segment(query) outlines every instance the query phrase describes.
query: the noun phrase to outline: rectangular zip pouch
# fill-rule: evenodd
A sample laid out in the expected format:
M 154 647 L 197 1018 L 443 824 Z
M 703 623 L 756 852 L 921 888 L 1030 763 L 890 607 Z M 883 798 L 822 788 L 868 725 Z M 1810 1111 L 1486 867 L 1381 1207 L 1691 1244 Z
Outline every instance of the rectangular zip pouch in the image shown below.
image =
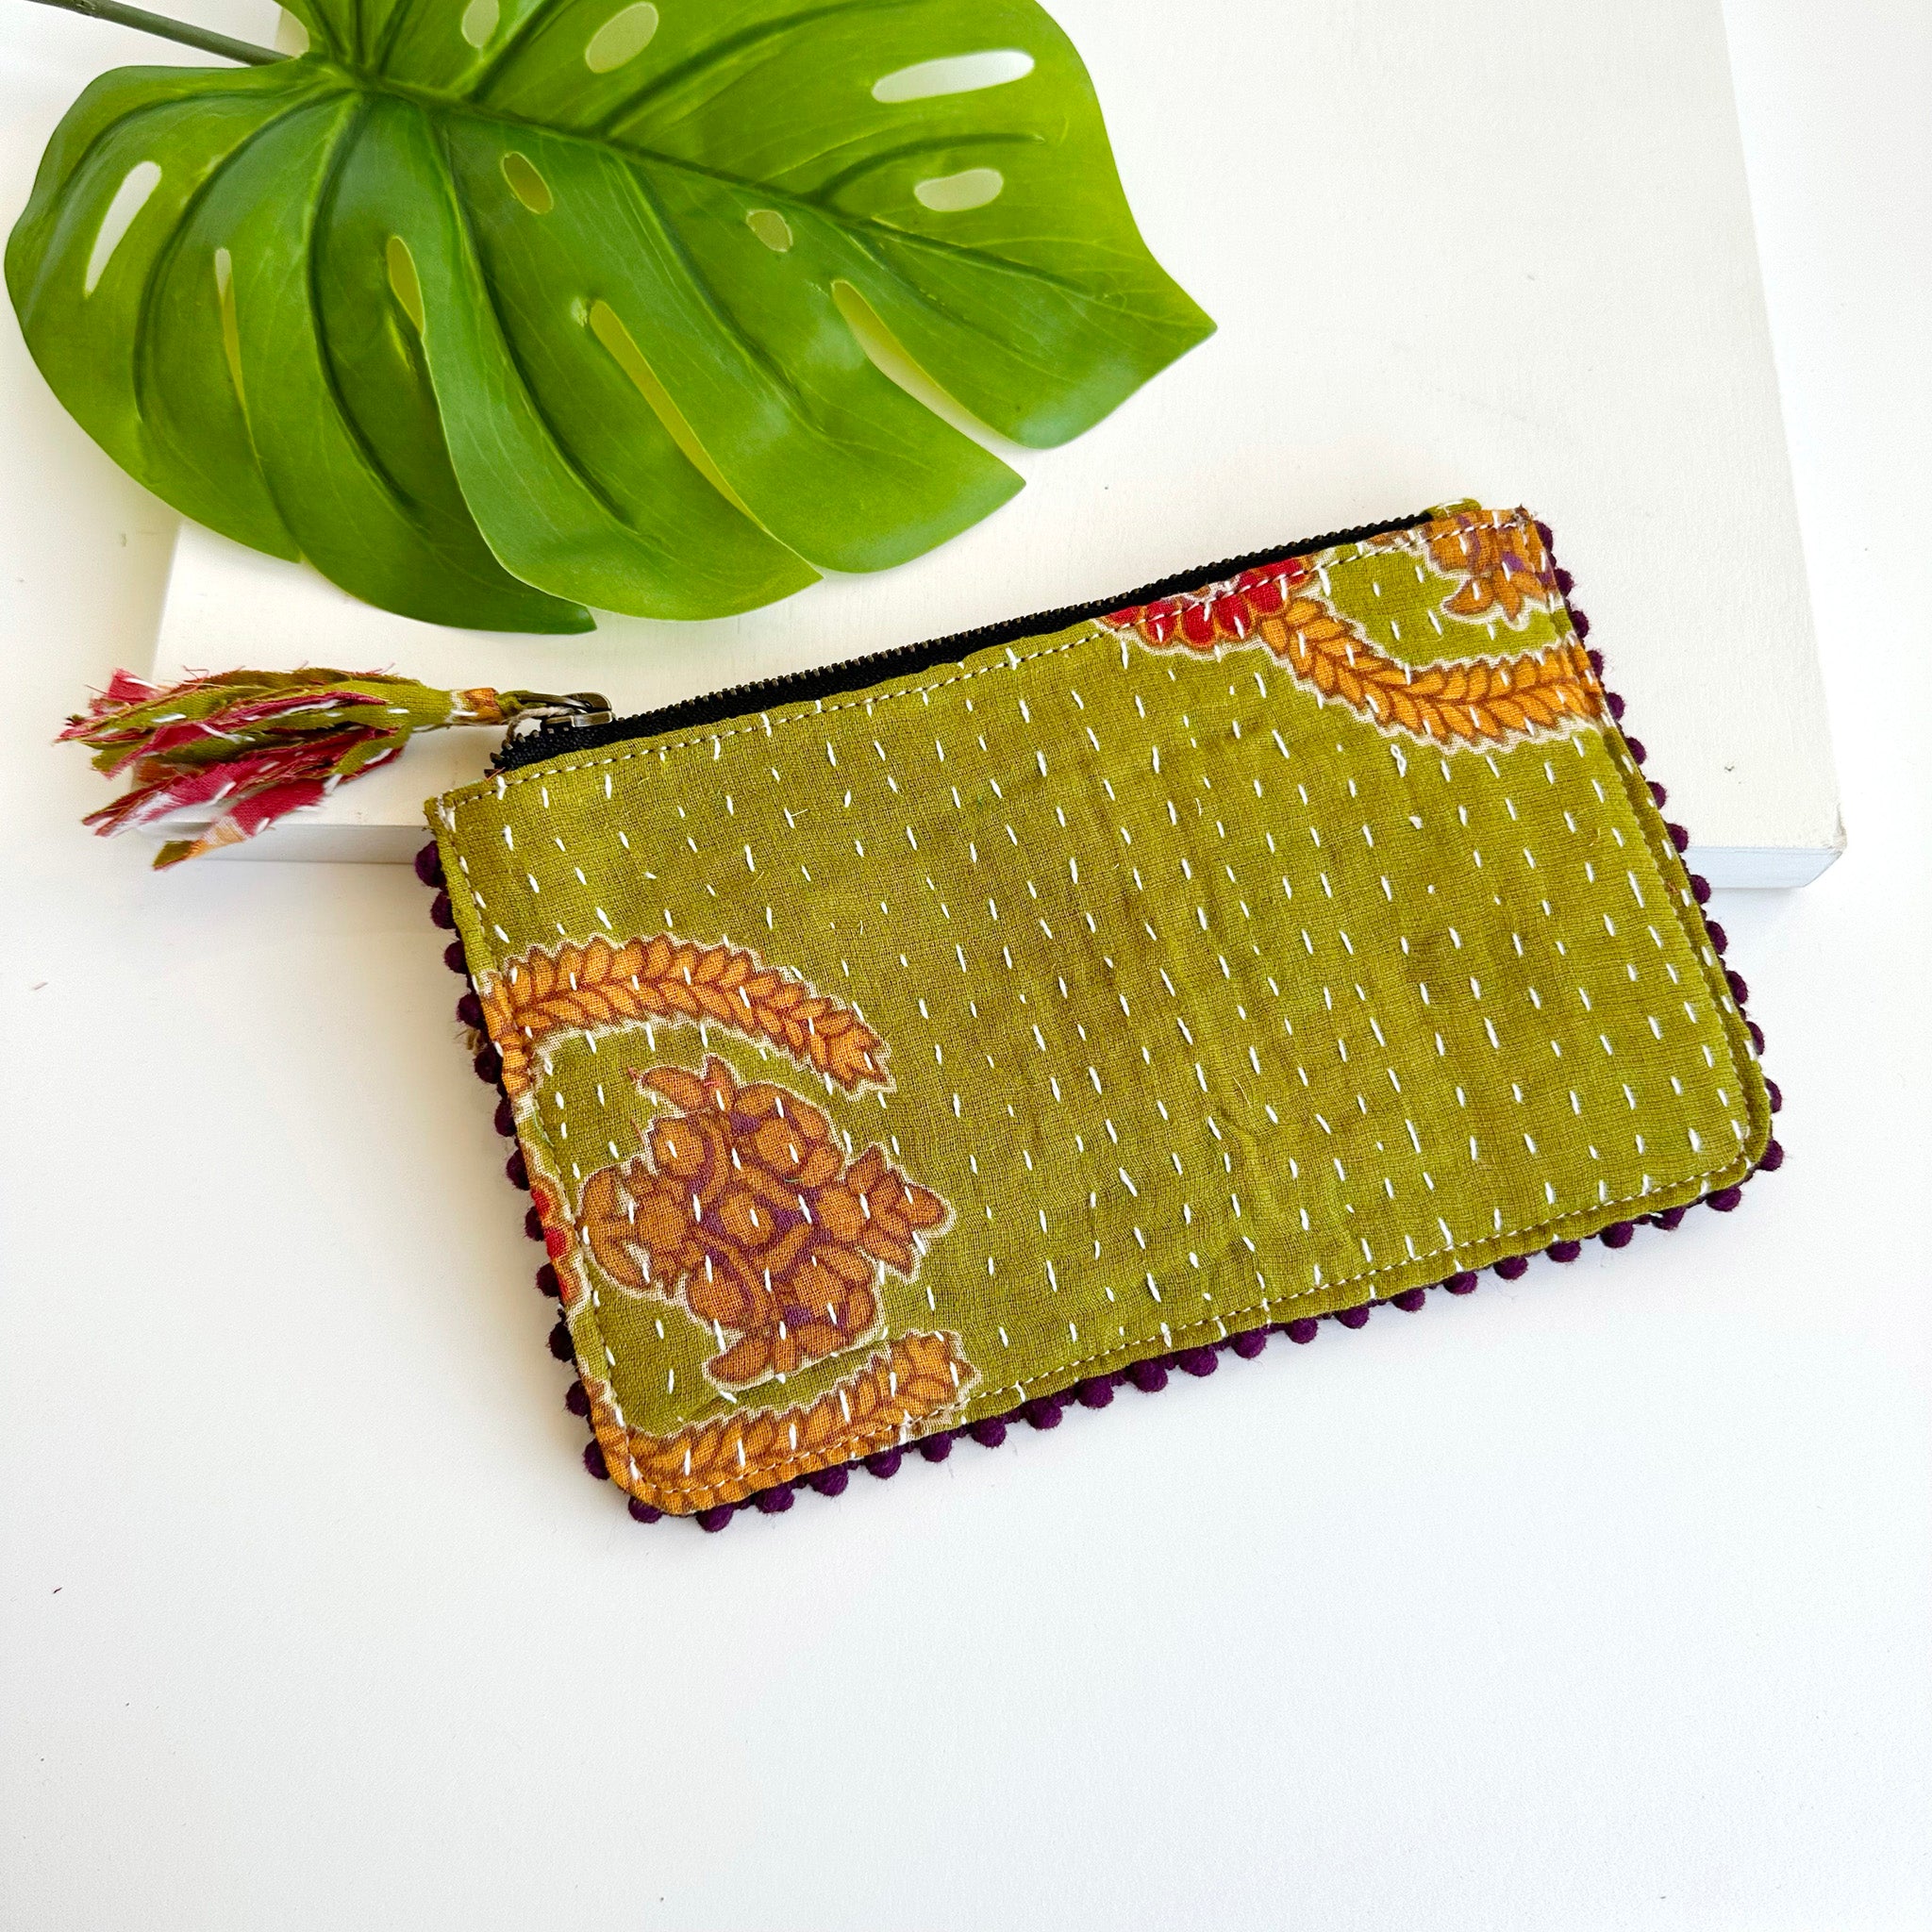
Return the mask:
M 562 1320 L 553 1339 L 595 1436 L 585 1457 L 647 1521 L 668 1511 L 719 1528 L 745 1500 L 777 1510 L 805 1484 L 836 1494 L 855 1461 L 888 1475 L 912 1445 L 936 1461 L 963 1432 L 995 1443 L 1015 1418 L 1050 1427 L 1069 1398 L 1098 1407 L 1126 1380 L 1147 1390 L 1332 1316 L 1357 1327 L 1381 1301 L 1407 1308 L 1599 1236 L 1615 1247 L 1700 1201 L 1733 1208 L 1740 1182 L 1778 1158 L 1742 996 L 1669 826 L 1532 517 L 1460 506 L 1196 573 L 1141 592 L 599 726 L 547 729 L 506 747 L 492 776 L 432 802 L 425 869 L 473 988 L 461 1009 L 489 1034 L 477 1068 L 496 1082 Z

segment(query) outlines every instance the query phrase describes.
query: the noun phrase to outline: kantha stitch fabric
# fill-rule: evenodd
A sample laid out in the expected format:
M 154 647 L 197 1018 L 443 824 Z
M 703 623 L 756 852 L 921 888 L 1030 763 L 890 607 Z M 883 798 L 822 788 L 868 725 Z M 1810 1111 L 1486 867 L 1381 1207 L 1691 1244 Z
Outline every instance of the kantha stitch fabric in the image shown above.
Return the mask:
M 999 1422 L 1219 1347 L 1465 1282 L 1479 1269 L 1734 1198 L 1769 1149 L 1773 1097 L 1674 837 L 1612 711 L 1534 518 L 1463 503 L 1420 519 L 814 697 L 626 732 L 507 769 L 428 806 L 488 1076 L 498 1080 L 596 1444 L 591 1458 L 647 1514 L 694 1515 L 715 1527 L 746 1497 L 781 1507 L 796 1486 Z

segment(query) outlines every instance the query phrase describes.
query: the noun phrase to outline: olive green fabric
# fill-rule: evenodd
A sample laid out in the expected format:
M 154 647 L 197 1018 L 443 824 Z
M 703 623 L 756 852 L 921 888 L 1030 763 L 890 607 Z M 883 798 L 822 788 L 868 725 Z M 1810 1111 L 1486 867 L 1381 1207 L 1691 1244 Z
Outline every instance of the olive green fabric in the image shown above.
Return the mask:
M 695 1510 L 865 1451 L 995 1413 L 1101 1372 L 1258 1325 L 1346 1307 L 1695 1199 L 1748 1174 L 1769 1138 L 1767 1095 L 1681 864 L 1589 669 L 1530 519 L 1458 507 L 1415 528 L 885 681 L 869 691 L 563 757 L 458 791 L 430 806 L 464 948 L 501 1053 L 605 1454 L 618 1481 L 657 1507 Z

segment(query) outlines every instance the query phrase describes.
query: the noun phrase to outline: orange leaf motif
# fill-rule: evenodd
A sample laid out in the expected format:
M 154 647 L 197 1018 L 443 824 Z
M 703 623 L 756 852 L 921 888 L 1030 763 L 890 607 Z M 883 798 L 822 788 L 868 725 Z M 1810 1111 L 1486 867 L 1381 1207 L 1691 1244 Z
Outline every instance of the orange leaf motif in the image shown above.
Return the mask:
M 870 1332 L 878 1316 L 877 1272 L 882 1266 L 909 1280 L 919 1268 L 921 1236 L 941 1227 L 951 1215 L 946 1201 L 897 1171 L 876 1145 L 845 1162 L 823 1110 L 771 1082 L 741 1085 L 726 1063 L 712 1056 L 700 1075 L 672 1066 L 633 1077 L 680 1108 L 649 1123 L 643 1154 L 591 1173 L 583 1183 L 577 1221 L 585 1242 L 604 1274 L 627 1292 L 680 1299 L 693 1318 L 721 1340 L 706 1372 L 718 1385 L 741 1388 L 847 1349 Z
M 627 1427 L 609 1384 L 588 1373 L 583 1377 L 591 1403 L 591 1422 L 608 1471 L 623 1489 L 645 1503 L 680 1515 L 740 1500 L 756 1491 L 904 1442 L 916 1427 L 956 1407 L 979 1377 L 951 1333 L 910 1333 L 879 1349 L 861 1367 L 813 1401 L 783 1409 L 744 1409 L 661 1437 Z
M 503 1084 L 514 1102 L 536 1084 L 535 1058 L 546 1042 L 565 1033 L 594 1033 L 662 1021 L 708 1022 L 780 1049 L 847 1091 L 890 1086 L 884 1044 L 853 1010 L 780 969 L 765 966 L 754 951 L 723 943 L 707 946 L 660 934 L 615 944 L 604 939 L 531 951 L 479 984 L 478 993 L 491 1038 L 503 1061 Z
M 1582 644 L 1568 640 L 1507 658 L 1454 660 L 1415 667 L 1389 658 L 1370 643 L 1358 628 L 1313 598 L 1291 599 L 1280 616 L 1262 621 L 1257 637 L 1307 687 L 1370 718 L 1377 725 L 1441 745 L 1484 745 L 1545 735 L 1600 716 L 1600 690 Z
M 1503 659 L 1469 658 L 1412 667 L 1390 657 L 1372 643 L 1360 627 L 1303 589 L 1307 568 L 1297 560 L 1284 565 L 1270 611 L 1260 612 L 1254 585 L 1239 600 L 1210 591 L 1186 600 L 1176 618 L 1177 601 L 1116 613 L 1106 622 L 1152 650 L 1186 649 L 1201 653 L 1263 646 L 1319 697 L 1344 705 L 1378 726 L 1441 746 L 1492 745 L 1560 731 L 1574 722 L 1594 721 L 1601 713 L 1601 691 L 1581 643 L 1570 639 Z
M 1427 547 L 1432 564 L 1441 575 L 1463 580 L 1441 607 L 1445 612 L 1471 622 L 1485 623 L 1499 615 L 1507 625 L 1517 625 L 1530 608 L 1547 608 L 1557 596 L 1554 569 L 1534 522 L 1526 517 L 1454 512 L 1423 525 L 1420 533 Z

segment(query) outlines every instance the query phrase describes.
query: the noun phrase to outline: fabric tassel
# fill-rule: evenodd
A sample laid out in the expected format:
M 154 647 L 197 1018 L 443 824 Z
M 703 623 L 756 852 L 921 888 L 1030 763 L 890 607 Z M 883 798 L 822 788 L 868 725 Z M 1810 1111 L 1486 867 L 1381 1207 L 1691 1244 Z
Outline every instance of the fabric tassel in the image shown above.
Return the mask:
M 119 670 L 84 713 L 73 716 L 56 742 L 84 742 L 94 749 L 93 766 L 106 775 L 131 774 L 132 789 L 83 821 L 103 837 L 152 824 L 180 811 L 208 807 L 216 815 L 200 836 L 165 842 L 154 862 L 158 870 L 252 838 L 291 811 L 319 803 L 338 786 L 394 758 L 418 732 L 461 725 L 512 726 L 518 721 L 562 717 L 589 723 L 608 712 L 606 701 L 592 692 L 560 696 L 523 691 L 441 690 L 391 675 L 311 667 L 289 672 L 232 671 L 159 686 Z

